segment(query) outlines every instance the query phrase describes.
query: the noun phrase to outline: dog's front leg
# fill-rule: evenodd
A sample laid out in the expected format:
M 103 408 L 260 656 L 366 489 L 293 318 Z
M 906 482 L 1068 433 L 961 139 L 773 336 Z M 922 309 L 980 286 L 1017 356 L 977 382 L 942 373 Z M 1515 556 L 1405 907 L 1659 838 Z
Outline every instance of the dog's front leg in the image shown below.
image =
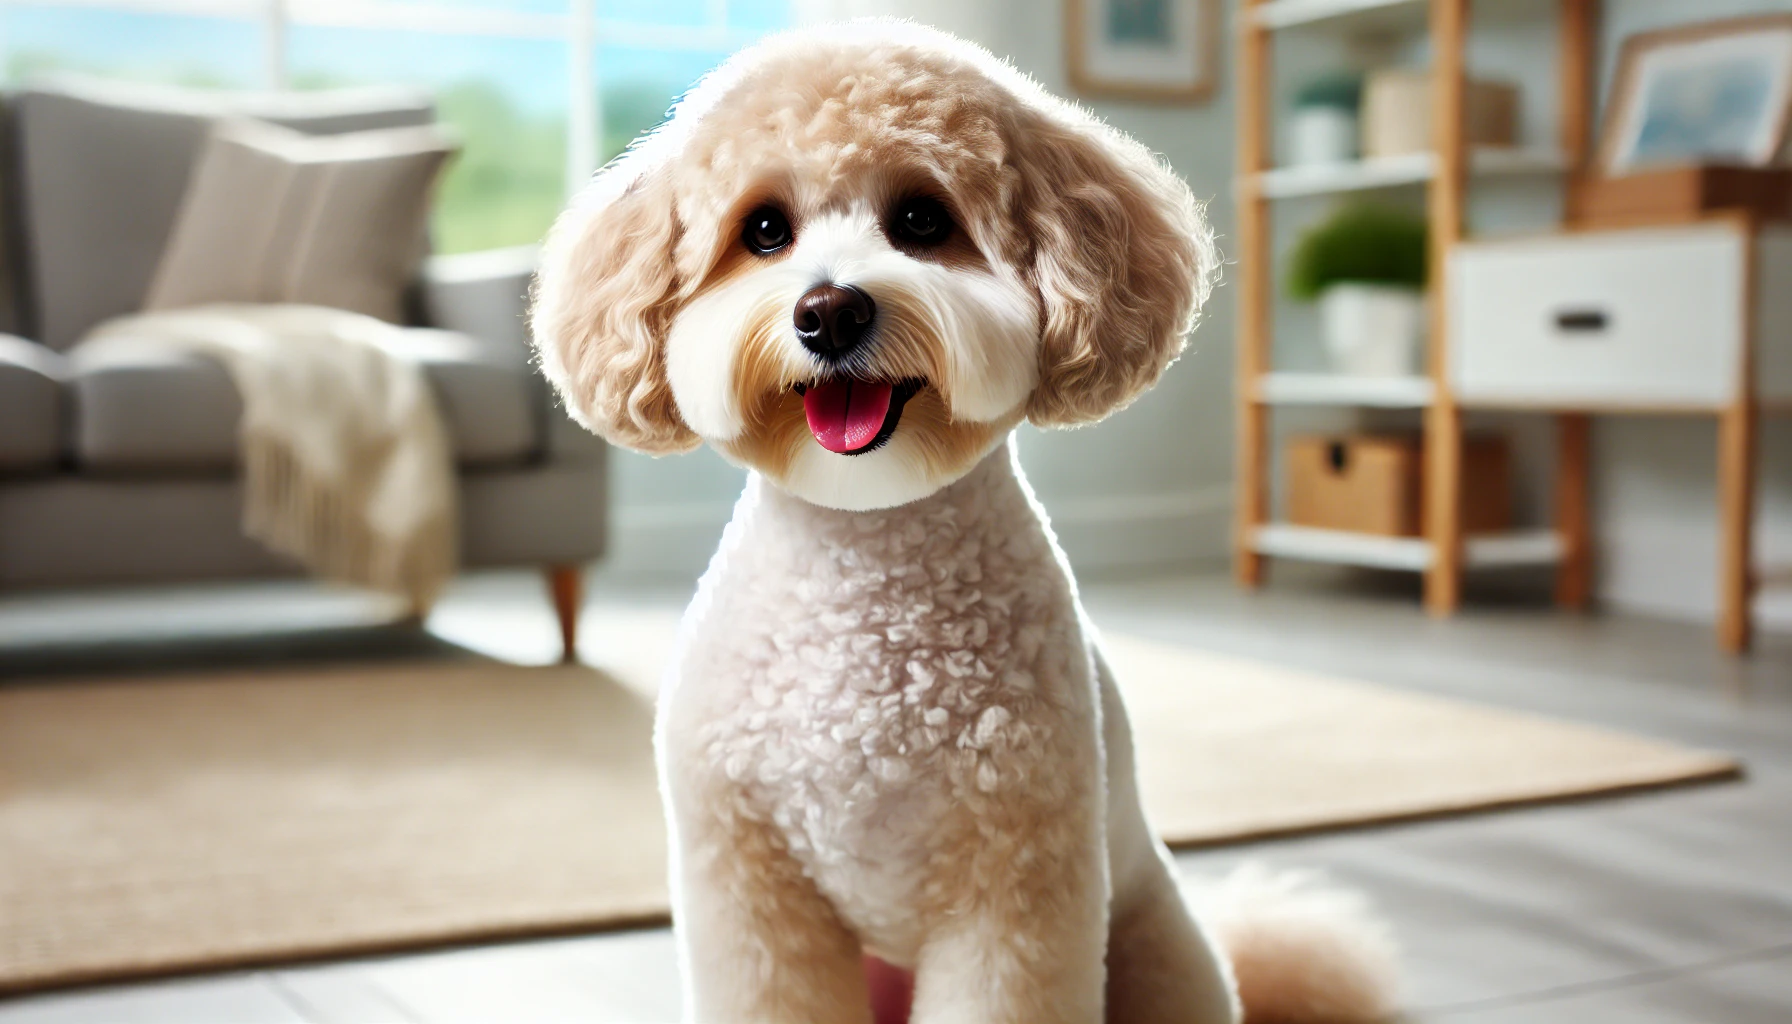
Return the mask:
M 966 904 L 948 915 L 924 944 L 917 967 L 913 1024 L 1099 1024 L 1103 1017 L 1108 884 L 1099 815 L 1091 809 L 1059 809 L 1056 819 L 1035 819 L 1032 830 L 982 835 L 984 848 L 966 858 Z
M 858 941 L 787 852 L 781 839 L 768 824 L 735 816 L 681 816 L 675 915 L 685 968 L 686 998 L 685 1020 L 698 1024 L 871 1024 L 870 1005 Z

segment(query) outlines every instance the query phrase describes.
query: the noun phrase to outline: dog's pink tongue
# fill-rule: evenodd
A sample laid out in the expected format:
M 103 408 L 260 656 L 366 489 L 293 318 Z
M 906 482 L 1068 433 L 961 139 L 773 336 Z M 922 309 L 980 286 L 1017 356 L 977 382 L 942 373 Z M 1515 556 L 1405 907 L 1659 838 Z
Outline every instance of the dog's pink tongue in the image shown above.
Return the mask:
M 856 451 L 871 443 L 879 432 L 888 413 L 892 394 L 892 385 L 842 378 L 808 386 L 804 394 L 804 405 L 808 424 L 817 442 L 831 452 L 844 453 Z

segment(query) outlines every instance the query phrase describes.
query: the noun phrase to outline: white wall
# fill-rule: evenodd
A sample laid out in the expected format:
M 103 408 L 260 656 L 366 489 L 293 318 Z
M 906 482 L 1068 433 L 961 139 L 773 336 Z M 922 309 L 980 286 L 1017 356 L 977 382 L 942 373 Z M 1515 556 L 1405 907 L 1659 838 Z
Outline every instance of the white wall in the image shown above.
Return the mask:
M 1023 427 L 1020 445 L 1023 461 L 1071 556 L 1084 571 L 1127 565 L 1156 565 L 1224 557 L 1231 498 L 1231 384 L 1232 303 L 1229 289 L 1221 286 L 1188 350 L 1159 387 L 1128 410 L 1099 426 L 1073 431 L 1042 432 Z M 618 452 L 612 472 L 615 500 L 612 569 L 685 574 L 699 570 L 713 548 L 744 475 L 707 451 L 659 460 Z M 900 14 L 978 41 L 1040 79 L 1053 91 L 1068 92 L 1061 36 L 1062 0 L 811 0 L 797 3 L 799 18 Z M 1206 107 L 1154 107 L 1096 104 L 1099 113 L 1162 152 L 1203 198 L 1209 198 L 1223 248 L 1232 231 L 1231 205 L 1225 201 L 1232 169 L 1230 84 Z

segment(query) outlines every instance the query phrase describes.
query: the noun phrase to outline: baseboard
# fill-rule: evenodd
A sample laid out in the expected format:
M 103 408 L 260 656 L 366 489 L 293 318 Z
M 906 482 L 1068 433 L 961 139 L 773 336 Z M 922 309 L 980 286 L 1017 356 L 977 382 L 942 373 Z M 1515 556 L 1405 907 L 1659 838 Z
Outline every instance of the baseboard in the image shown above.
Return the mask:
M 1043 499 L 1058 537 L 1075 567 L 1090 571 L 1169 565 L 1209 560 L 1225 555 L 1232 493 L 1228 485 L 1155 494 L 1052 498 Z M 697 577 L 706 566 L 732 513 L 732 502 L 684 502 L 619 507 L 613 510 L 610 550 L 603 571 L 620 575 Z

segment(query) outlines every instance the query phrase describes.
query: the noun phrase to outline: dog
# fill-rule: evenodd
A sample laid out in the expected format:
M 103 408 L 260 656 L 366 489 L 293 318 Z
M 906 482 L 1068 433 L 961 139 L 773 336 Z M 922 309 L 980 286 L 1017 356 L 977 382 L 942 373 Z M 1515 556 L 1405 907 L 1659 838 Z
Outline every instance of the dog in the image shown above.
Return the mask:
M 615 444 L 658 456 L 708 445 L 752 473 L 682 625 L 679 651 L 660 698 L 655 741 L 671 836 L 671 876 L 688 1020 L 711 1023 L 857 1024 L 909 1015 L 921 1023 L 1369 1021 L 1389 1012 L 1393 996 L 1384 937 L 1346 898 L 1266 876 L 1233 885 L 1207 926 L 1182 898 L 1168 853 L 1142 815 L 1127 715 L 1067 564 L 1013 454 L 1014 428 L 1092 424 L 1132 402 L 1175 360 L 1216 275 L 1217 251 L 1191 190 L 1148 151 L 978 47 L 906 22 L 868 21 L 783 34 L 737 54 L 695 86 L 660 126 L 599 173 L 556 223 L 545 246 L 531 317 L 540 363 L 575 419 Z

